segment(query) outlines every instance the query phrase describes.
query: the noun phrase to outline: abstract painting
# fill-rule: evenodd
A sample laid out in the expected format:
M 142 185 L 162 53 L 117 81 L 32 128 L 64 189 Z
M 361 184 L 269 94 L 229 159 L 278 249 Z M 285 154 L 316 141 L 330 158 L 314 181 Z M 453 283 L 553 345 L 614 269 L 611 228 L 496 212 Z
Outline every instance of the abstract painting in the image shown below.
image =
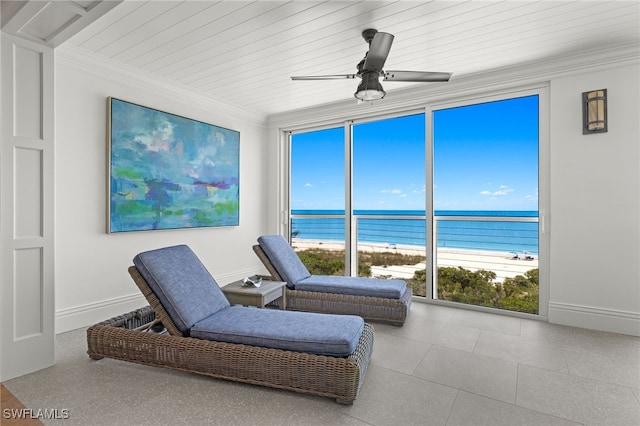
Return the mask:
M 108 233 L 134 231 L 227 226 L 237 226 L 239 222 L 239 132 L 179 116 L 109 97 L 108 104 Z

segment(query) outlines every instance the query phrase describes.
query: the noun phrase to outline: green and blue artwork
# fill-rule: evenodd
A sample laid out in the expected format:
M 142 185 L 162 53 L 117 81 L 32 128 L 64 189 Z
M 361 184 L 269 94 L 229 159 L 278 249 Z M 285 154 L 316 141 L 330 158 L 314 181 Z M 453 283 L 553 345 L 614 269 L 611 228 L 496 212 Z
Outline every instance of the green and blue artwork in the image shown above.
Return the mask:
M 238 226 L 239 219 L 239 132 L 108 97 L 109 119 L 109 182 L 108 189 L 109 215 L 108 232 L 114 232 L 228 226 Z

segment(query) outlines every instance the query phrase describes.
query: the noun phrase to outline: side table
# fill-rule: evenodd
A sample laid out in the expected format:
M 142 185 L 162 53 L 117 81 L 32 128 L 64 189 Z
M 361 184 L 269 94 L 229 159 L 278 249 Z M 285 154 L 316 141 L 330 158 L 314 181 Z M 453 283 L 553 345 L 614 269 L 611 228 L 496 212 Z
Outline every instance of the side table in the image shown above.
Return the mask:
M 282 298 L 281 309 L 286 309 L 286 299 L 285 288 L 286 282 L 276 281 L 269 281 L 263 280 L 260 287 L 244 286 L 243 280 L 238 280 L 221 287 L 221 289 L 231 304 L 238 304 L 248 306 L 255 306 L 259 308 L 263 308 L 269 303 L 279 298 Z

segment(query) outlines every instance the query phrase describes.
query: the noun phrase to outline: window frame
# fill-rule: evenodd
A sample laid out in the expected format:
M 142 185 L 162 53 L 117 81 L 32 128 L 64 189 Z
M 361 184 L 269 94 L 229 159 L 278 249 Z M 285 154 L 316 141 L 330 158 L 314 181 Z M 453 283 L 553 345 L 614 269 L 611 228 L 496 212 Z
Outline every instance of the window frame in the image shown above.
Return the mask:
M 549 283 L 549 222 L 548 218 L 549 206 L 549 169 L 549 108 L 548 85 L 537 85 L 531 87 L 515 90 L 505 90 L 482 95 L 478 95 L 437 102 L 427 105 L 426 154 L 426 187 L 432 189 L 427 194 L 426 206 L 427 222 L 430 227 L 430 250 L 427 256 L 426 274 L 427 288 L 426 302 L 430 303 L 460 307 L 468 309 L 496 313 L 501 313 L 519 317 L 548 319 Z M 433 190 L 434 180 L 433 172 L 434 168 L 433 145 L 433 113 L 439 110 L 492 102 L 534 95 L 538 96 L 538 208 L 539 228 L 538 235 L 539 253 L 538 257 L 539 281 L 539 306 L 537 315 L 462 304 L 434 298 L 433 290 L 435 285 L 434 270 L 434 264 L 437 248 L 434 243 L 436 237 L 435 228 Z
M 415 114 L 425 113 L 425 186 L 427 190 L 425 194 L 426 221 L 428 229 L 426 247 L 427 262 L 426 275 L 427 297 L 414 296 L 414 300 L 426 303 L 448 305 L 469 309 L 527 318 L 546 320 L 548 316 L 550 264 L 549 266 L 550 228 L 549 208 L 550 198 L 550 169 L 549 82 L 482 92 L 476 87 L 476 92 L 457 96 L 449 94 L 429 102 L 421 102 L 419 106 L 410 106 L 385 113 L 374 113 L 370 116 L 359 113 L 357 118 L 347 118 L 323 121 L 311 121 L 284 129 L 279 129 L 279 159 L 278 170 L 279 204 L 281 211 L 281 218 L 277 227 L 279 233 L 288 237 L 290 233 L 291 141 L 292 134 L 345 126 L 345 215 L 352 216 L 352 147 L 353 125 L 358 124 Z M 433 112 L 439 110 L 533 95 L 538 95 L 539 118 L 538 187 L 539 248 L 539 311 L 537 315 L 462 304 L 441 300 L 433 299 L 435 240 L 433 190 Z M 357 270 L 356 253 L 352 253 L 353 244 L 345 244 L 345 270 Z M 352 242 L 351 221 L 345 220 L 345 243 Z

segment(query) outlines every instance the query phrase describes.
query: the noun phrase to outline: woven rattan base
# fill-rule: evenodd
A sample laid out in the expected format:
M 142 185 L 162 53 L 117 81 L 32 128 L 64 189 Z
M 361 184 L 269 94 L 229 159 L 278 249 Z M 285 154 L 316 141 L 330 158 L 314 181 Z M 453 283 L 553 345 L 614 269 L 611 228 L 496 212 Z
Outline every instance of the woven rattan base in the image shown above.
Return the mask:
M 402 326 L 406 320 L 407 315 L 410 308 L 412 292 L 409 286 L 401 299 L 396 299 L 328 293 L 293 290 L 286 287 L 286 309 L 297 311 L 360 316 L 367 320 L 389 322 L 395 325 Z M 279 307 L 280 298 L 271 303 L 274 307 Z
M 109 358 L 165 368 L 192 372 L 218 378 L 334 398 L 339 403 L 351 405 L 358 395 L 372 354 L 374 333 L 371 325 L 367 323 L 354 353 L 347 357 L 334 357 L 244 345 L 204 340 L 167 334 L 159 334 L 140 330 L 142 325 L 155 321 L 155 313 L 151 307 L 146 307 L 91 326 L 87 329 L 88 354 L 93 359 Z

